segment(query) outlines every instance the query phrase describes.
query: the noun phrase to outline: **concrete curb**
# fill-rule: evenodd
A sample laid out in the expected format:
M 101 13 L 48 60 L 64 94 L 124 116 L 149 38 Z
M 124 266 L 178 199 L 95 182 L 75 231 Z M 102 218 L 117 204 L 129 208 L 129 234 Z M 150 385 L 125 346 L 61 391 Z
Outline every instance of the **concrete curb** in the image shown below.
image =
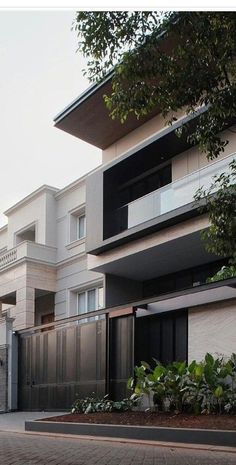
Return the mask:
M 231 447 L 236 448 L 236 431 L 213 430 L 173 428 L 138 426 L 111 425 L 79 423 L 40 421 L 25 421 L 25 431 L 32 432 L 56 434 L 83 436 L 89 436 L 95 439 L 100 438 L 115 438 L 121 440 L 157 441 L 163 443 L 176 443 L 214 446 Z
M 130 439 L 93 436 L 81 435 L 76 435 L 56 433 L 41 432 L 33 431 L 11 430 L 0 430 L 0 433 L 15 434 L 34 436 L 38 436 L 61 439 L 69 439 L 89 441 L 102 442 L 106 442 L 126 444 L 136 444 L 148 446 L 162 447 L 172 449 L 176 448 L 181 449 L 204 451 L 223 453 L 229 453 L 236 454 L 236 447 L 218 446 L 198 444 L 189 444 L 181 443 L 167 442 L 144 440 L 140 440 Z

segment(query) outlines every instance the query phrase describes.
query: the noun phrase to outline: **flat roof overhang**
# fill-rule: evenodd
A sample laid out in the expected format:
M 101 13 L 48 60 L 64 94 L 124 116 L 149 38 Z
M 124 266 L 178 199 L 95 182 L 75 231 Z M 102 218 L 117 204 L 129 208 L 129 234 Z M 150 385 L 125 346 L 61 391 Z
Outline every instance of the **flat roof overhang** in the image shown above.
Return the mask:
M 84 92 L 80 95 L 59 113 L 54 117 L 54 126 L 92 145 L 104 150 L 111 145 L 160 113 L 160 108 L 156 107 L 147 116 L 137 119 L 132 112 L 124 124 L 117 119 L 113 120 L 110 116 L 110 112 L 107 108 L 104 101 L 104 95 L 111 94 L 112 90 L 112 78 L 113 74 L 111 71 L 102 82 L 93 84 Z M 208 110 L 208 106 L 199 109 L 193 114 L 179 120 L 178 127 L 193 120 L 193 125 L 195 119 L 202 113 Z M 174 133 L 177 124 L 172 125 L 174 126 L 167 127 L 167 131 Z M 225 123 L 225 128 L 234 123 L 235 117 Z M 185 142 L 186 146 L 185 151 L 190 145 Z
M 23 334 L 30 335 L 34 332 L 41 331 L 41 329 L 53 327 L 59 327 L 65 323 L 76 322 L 83 319 L 86 315 L 86 318 L 92 318 L 95 316 L 107 314 L 111 317 L 121 313 L 126 314 L 135 311 L 137 317 L 144 316 L 149 316 L 155 314 L 173 311 L 181 309 L 187 309 L 191 307 L 195 307 L 221 301 L 228 301 L 236 299 L 236 278 L 232 278 L 214 283 L 200 285 L 194 288 L 174 292 L 157 297 L 134 302 L 128 302 L 125 304 L 119 306 L 109 307 L 88 313 L 75 316 L 55 321 L 55 322 L 42 325 L 17 331 L 18 334 Z M 155 305 L 155 309 L 150 312 L 150 305 Z
M 118 120 L 113 120 L 109 115 L 110 111 L 106 107 L 103 96 L 112 93 L 111 82 L 112 75 L 109 75 L 106 80 L 99 84 L 96 84 L 90 87 L 54 118 L 55 127 L 64 131 L 92 145 L 104 150 L 109 146 L 135 129 L 142 125 L 150 119 L 160 113 L 158 107 L 148 115 L 137 120 L 135 116 L 131 114 L 124 125 Z
M 114 254 L 110 255 L 99 256 L 95 258 L 89 259 L 89 268 L 93 271 L 105 274 L 109 274 L 137 281 L 144 281 L 185 270 L 215 261 L 220 258 L 213 254 L 208 253 L 201 238 L 199 230 L 164 242 L 147 248 L 144 243 L 143 249 L 132 253 L 125 253 L 122 257 L 118 257 Z
M 92 85 L 82 94 L 63 110 L 54 118 L 55 126 L 60 129 L 69 133 L 101 149 L 105 149 L 109 146 L 135 129 L 142 125 L 153 117 L 160 113 L 160 109 L 157 107 L 148 115 L 137 120 L 133 114 L 130 114 L 125 124 L 121 124 L 118 120 L 112 120 L 109 114 L 109 110 L 106 108 L 103 96 L 112 93 L 112 79 L 115 71 L 111 69 L 100 83 L 96 83 Z M 164 30 L 159 35 L 158 40 L 159 48 L 165 52 L 170 52 L 175 44 L 175 39 L 170 37 Z M 174 21 L 177 21 L 177 16 L 175 16 Z
M 133 304 L 137 310 L 136 315 L 140 317 L 154 314 L 167 312 L 184 309 L 192 308 L 203 305 L 212 304 L 212 303 L 236 299 L 236 277 L 224 280 L 213 283 L 205 284 L 191 288 L 166 294 Z M 142 308 L 145 303 L 146 309 Z

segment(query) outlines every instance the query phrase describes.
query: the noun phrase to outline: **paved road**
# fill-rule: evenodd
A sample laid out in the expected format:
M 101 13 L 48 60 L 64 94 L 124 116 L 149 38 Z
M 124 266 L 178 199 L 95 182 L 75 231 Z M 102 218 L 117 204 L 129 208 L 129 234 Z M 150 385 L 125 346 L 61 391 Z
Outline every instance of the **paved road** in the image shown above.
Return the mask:
M 0 464 L 3 465 L 109 465 L 236 465 L 236 454 L 218 452 L 189 450 L 177 448 L 170 448 L 132 444 L 104 442 L 65 438 L 60 438 L 5 432 L 0 434 Z

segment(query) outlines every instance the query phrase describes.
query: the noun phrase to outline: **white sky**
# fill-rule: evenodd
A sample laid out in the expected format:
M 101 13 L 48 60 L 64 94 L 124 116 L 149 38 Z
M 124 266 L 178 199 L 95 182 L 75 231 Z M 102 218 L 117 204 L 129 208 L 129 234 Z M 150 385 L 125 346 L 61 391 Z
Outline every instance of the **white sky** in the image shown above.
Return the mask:
M 1 213 L 22 198 L 43 184 L 48 184 L 60 188 L 65 186 L 96 166 L 101 162 L 101 151 L 58 129 L 53 126 L 53 117 L 82 92 L 90 83 L 83 77 L 82 70 L 85 64 L 81 56 L 76 52 L 77 46 L 75 33 L 71 31 L 71 25 L 75 14 L 72 10 L 44 11 L 13 10 L 9 11 L 0 10 L 0 226 L 6 223 L 7 218 Z

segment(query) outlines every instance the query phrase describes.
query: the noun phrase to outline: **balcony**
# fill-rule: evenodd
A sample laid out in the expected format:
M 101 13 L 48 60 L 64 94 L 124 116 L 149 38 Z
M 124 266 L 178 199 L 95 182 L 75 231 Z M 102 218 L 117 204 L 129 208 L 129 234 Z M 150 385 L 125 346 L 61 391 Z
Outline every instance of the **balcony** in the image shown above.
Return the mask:
M 219 175 L 224 172 L 229 172 L 228 164 L 235 158 L 235 153 L 224 158 L 181 178 L 176 181 L 169 184 L 123 206 L 119 210 L 119 216 L 124 226 L 124 229 L 129 229 L 133 227 L 176 209 L 194 201 L 194 195 L 199 188 L 203 186 L 206 189 L 211 186 L 213 175 Z
M 21 260 L 26 258 L 40 262 L 52 264 L 56 264 L 56 248 L 28 241 L 24 241 L 13 248 L 9 250 L 4 254 L 0 256 L 0 270 L 1 270 Z

